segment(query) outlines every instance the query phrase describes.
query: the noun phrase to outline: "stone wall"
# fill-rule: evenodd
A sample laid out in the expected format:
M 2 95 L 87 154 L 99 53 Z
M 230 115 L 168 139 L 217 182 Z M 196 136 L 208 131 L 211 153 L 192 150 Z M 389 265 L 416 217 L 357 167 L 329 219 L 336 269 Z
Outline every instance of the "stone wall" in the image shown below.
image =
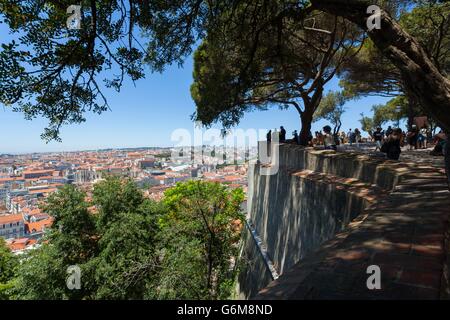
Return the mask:
M 305 257 L 319 248 L 321 244 L 333 237 L 336 233 L 342 230 L 366 208 L 370 206 L 376 196 L 387 193 L 401 180 L 401 174 L 390 166 L 384 166 L 385 160 L 371 160 L 367 156 L 355 154 L 341 154 L 328 151 L 308 149 L 292 145 L 279 145 L 279 169 L 276 175 L 260 175 L 262 164 L 255 164 L 249 171 L 248 218 L 248 222 L 262 241 L 262 250 L 248 231 L 244 247 L 244 267 L 239 278 L 239 290 L 240 298 L 251 298 L 279 274 L 281 274 Z M 273 264 L 276 272 L 268 271 L 268 262 Z M 263 256 L 262 251 L 266 254 L 267 260 Z

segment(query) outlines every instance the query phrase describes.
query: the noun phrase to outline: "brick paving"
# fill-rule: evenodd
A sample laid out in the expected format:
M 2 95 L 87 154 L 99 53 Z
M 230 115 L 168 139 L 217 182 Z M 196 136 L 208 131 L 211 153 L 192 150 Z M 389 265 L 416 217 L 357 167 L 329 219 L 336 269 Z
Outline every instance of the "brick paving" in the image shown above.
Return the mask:
M 448 247 L 447 243 L 450 213 L 450 196 L 439 158 L 434 158 L 421 151 L 404 152 L 404 161 L 397 164 L 404 167 L 408 161 L 408 172 L 392 192 L 381 200 L 370 206 L 343 231 L 327 242 L 317 251 L 301 261 L 260 292 L 256 299 L 434 299 L 445 298 L 448 287 L 447 276 Z M 369 275 L 366 268 L 371 265 L 378 265 L 381 271 L 381 289 L 369 290 L 366 283 Z

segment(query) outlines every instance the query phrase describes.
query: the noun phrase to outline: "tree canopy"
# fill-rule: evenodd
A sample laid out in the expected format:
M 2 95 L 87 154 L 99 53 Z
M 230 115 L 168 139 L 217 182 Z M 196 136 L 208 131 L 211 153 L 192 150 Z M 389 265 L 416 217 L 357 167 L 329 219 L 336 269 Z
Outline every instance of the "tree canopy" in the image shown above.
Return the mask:
M 341 118 L 345 110 L 345 106 L 344 106 L 348 99 L 345 95 L 341 92 L 330 91 L 321 101 L 317 110 L 314 116 L 314 120 L 317 121 L 323 119 L 329 121 L 334 127 L 332 132 L 336 135 L 339 131 L 342 125 Z
M 231 28 L 245 32 L 232 32 L 234 43 L 246 36 L 246 45 L 234 53 L 246 64 L 250 61 L 246 57 L 273 49 L 274 45 L 282 43 L 289 47 L 288 41 L 262 42 L 265 30 L 274 30 L 274 37 L 281 36 L 286 41 L 285 32 L 291 29 L 319 29 L 310 18 L 312 12 L 322 11 L 334 16 L 340 16 L 353 23 L 370 37 L 374 45 L 400 72 L 402 85 L 406 91 L 412 94 L 443 128 L 450 128 L 450 121 L 447 111 L 450 84 L 444 73 L 447 62 L 438 51 L 446 50 L 446 37 L 429 37 L 422 43 L 414 37 L 414 32 L 420 39 L 422 27 L 414 20 L 426 16 L 430 4 L 443 5 L 444 1 L 401 0 L 385 1 L 349 0 L 274 1 L 258 0 L 249 4 L 241 0 L 219 1 L 194 0 L 190 1 L 123 1 L 119 0 L 81 1 L 81 29 L 73 30 L 65 28 L 68 16 L 66 10 L 71 5 L 70 1 L 57 1 L 43 0 L 35 1 L 1 0 L 0 5 L 1 16 L 17 39 L 3 44 L 0 53 L 0 101 L 24 113 L 27 118 L 43 116 L 49 119 L 49 125 L 42 136 L 47 139 L 58 139 L 61 124 L 84 121 L 84 113 L 90 110 L 99 113 L 108 109 L 104 87 L 120 88 L 126 76 L 134 81 L 144 76 L 141 62 L 146 61 L 153 71 L 162 71 L 165 65 L 172 63 L 181 63 L 200 39 L 210 41 L 212 35 L 222 35 Z M 381 29 L 367 30 L 367 6 L 377 4 L 381 6 Z M 445 28 L 438 11 L 432 11 L 433 22 L 426 22 L 425 30 L 440 30 Z M 417 9 L 410 17 L 398 22 L 399 14 L 412 7 Z M 312 42 L 308 50 L 318 46 Z M 277 68 L 278 63 L 271 68 Z
M 229 127 L 238 123 L 244 112 L 256 109 L 264 110 L 273 105 L 283 108 L 291 107 L 296 109 L 301 117 L 302 125 L 301 137 L 309 135 L 313 115 L 322 99 L 324 87 L 335 75 L 342 64 L 356 53 L 363 40 L 362 34 L 343 19 L 319 12 L 311 12 L 303 23 L 298 23 L 298 18 L 281 15 L 275 15 L 271 12 L 280 12 L 279 3 L 275 2 L 270 5 L 242 5 L 233 12 L 235 19 L 229 19 L 228 15 L 224 13 L 224 23 L 218 27 L 220 32 L 211 31 L 206 39 L 198 49 L 195 55 L 194 83 L 191 88 L 192 96 L 198 107 L 194 118 L 208 125 L 218 120 L 224 127 Z M 257 34 L 252 30 L 258 29 Z
M 175 187 L 165 192 L 165 196 L 163 201 L 167 208 L 168 212 L 160 221 L 162 227 L 161 236 L 164 244 L 161 273 L 158 278 L 158 298 L 183 299 L 226 299 L 231 297 L 239 268 L 239 242 L 244 219 L 241 209 L 241 204 L 244 199 L 244 194 L 242 189 L 229 190 L 226 186 L 216 183 L 207 183 L 197 180 L 179 184 Z
M 92 202 L 86 194 L 72 186 L 67 186 L 49 197 L 43 209 L 54 218 L 54 223 L 39 247 L 22 256 L 20 264 L 0 238 L 0 298 L 29 299 L 224 299 L 231 297 L 239 267 L 239 244 L 244 219 L 240 206 L 244 198 L 242 189 L 231 190 L 217 183 L 197 181 L 181 183 L 167 190 L 162 202 L 155 202 L 144 198 L 132 181 L 109 177 L 94 186 Z M 79 266 L 81 273 L 81 287 L 78 291 L 66 287 L 67 270 L 69 266 Z
M 424 111 L 417 99 L 405 83 L 399 69 L 374 45 L 373 41 L 368 40 L 354 59 L 348 60 L 340 71 L 341 85 L 347 94 L 357 97 L 371 95 L 394 97 L 385 107 L 376 106 L 374 117 L 382 117 L 374 120 L 379 125 L 383 122 L 391 120 L 395 121 L 398 115 L 392 116 L 392 110 L 397 106 L 402 106 L 401 118 L 408 118 L 408 124 L 411 126 L 414 116 L 429 115 L 429 111 Z M 401 11 L 398 15 L 400 25 L 417 39 L 440 72 L 445 75 L 449 73 L 450 45 L 450 3 L 427 2 L 415 7 L 410 11 Z
M 0 300 L 4 300 L 8 298 L 10 294 L 9 292 L 13 287 L 13 281 L 16 274 L 17 269 L 19 261 L 12 253 L 6 245 L 4 239 L 0 236 Z

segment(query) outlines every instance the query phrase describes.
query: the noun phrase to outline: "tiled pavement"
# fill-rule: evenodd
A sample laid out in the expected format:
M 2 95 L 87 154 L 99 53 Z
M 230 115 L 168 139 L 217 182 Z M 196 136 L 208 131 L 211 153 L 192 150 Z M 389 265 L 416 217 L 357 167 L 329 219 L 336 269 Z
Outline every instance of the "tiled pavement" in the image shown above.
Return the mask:
M 408 174 L 384 200 L 373 205 L 350 224 L 348 228 L 326 243 L 317 251 L 300 262 L 260 292 L 256 299 L 432 299 L 445 298 L 448 285 L 446 278 L 447 258 L 447 242 L 450 213 L 450 195 L 441 169 L 437 169 L 435 164 L 428 161 L 424 160 L 417 161 Z M 369 290 L 366 283 L 369 275 L 366 268 L 371 265 L 378 265 L 381 271 L 381 289 Z M 413 160 L 417 155 L 410 155 L 409 160 Z

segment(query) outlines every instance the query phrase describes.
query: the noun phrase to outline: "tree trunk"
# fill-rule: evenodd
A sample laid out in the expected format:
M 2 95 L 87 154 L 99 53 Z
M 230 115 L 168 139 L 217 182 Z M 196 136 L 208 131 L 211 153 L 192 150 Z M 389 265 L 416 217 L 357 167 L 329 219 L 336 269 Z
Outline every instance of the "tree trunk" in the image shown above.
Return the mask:
M 414 93 L 420 103 L 433 117 L 443 129 L 450 131 L 450 80 L 441 74 L 420 45 L 415 39 L 402 29 L 400 25 L 386 12 L 382 9 L 381 16 L 381 29 L 375 29 L 366 32 L 378 48 L 400 71 L 405 85 L 410 92 Z M 355 23 L 365 30 L 367 30 L 367 18 L 371 15 L 366 13 L 368 8 L 373 2 L 365 0 L 311 0 L 312 5 L 316 9 L 341 16 Z
M 409 93 L 407 94 L 408 102 L 408 122 L 407 120 L 408 129 L 412 129 L 411 128 L 414 123 L 414 118 L 415 116 L 414 111 L 414 107 L 416 102 L 414 98 L 411 93 Z
M 301 115 L 301 129 L 299 137 L 299 144 L 305 146 L 307 146 L 309 141 L 310 134 L 312 121 L 313 119 L 313 111 L 312 113 L 309 107 L 308 109 L 305 105 L 305 110 Z
M 313 116 L 319 105 L 321 101 L 323 93 L 323 79 L 320 79 L 315 85 L 312 96 L 310 96 L 307 94 L 302 94 L 302 98 L 304 106 L 304 111 L 300 113 L 302 127 L 301 128 L 300 137 L 299 135 L 300 145 L 308 145 L 309 140 L 311 133 L 311 125 L 313 121 Z
M 337 136 L 339 132 L 342 125 L 341 119 L 340 121 L 339 119 L 336 123 L 335 127 L 333 129 L 333 135 L 336 136 Z

